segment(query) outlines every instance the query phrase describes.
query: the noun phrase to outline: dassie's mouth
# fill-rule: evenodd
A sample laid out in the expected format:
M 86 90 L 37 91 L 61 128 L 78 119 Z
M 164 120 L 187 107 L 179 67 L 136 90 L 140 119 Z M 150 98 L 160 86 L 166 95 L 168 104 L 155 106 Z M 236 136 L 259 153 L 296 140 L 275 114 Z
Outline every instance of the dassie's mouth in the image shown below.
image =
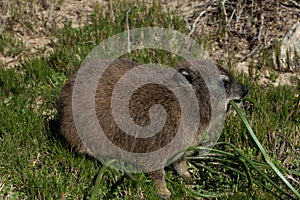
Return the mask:
M 237 99 L 232 99 L 231 101 L 235 102 L 236 104 L 240 104 L 242 101 L 243 100 L 239 98 Z M 231 108 L 230 101 L 229 101 L 227 105 L 226 113 L 227 112 L 231 109 L 229 108 Z
M 236 96 L 230 99 L 232 100 L 230 101 L 234 101 L 236 103 L 241 103 L 242 100 L 244 96 Z
M 238 104 L 241 103 L 242 99 L 233 99 L 235 100 L 231 100 Z

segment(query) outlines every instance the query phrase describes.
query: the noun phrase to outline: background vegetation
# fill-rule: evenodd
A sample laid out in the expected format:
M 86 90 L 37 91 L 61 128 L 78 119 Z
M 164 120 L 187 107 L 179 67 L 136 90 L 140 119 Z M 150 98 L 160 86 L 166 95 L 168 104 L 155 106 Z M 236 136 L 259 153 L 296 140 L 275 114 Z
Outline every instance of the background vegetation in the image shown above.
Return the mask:
M 86 17 L 84 25 L 75 27 L 72 22 L 64 22 L 63 26 L 53 23 L 46 14 L 38 20 L 35 16 L 43 8 L 51 8 L 52 4 L 47 1 L 22 1 L 0 1 L 2 25 L 0 39 L 0 55 L 13 59 L 3 62 L 0 70 L 0 199 L 89 199 L 94 195 L 99 199 L 159 199 L 151 182 L 153 182 L 143 174 L 130 175 L 103 167 L 98 161 L 72 152 L 65 141 L 58 134 L 56 102 L 59 91 L 70 75 L 76 71 L 87 54 L 100 42 L 115 34 L 126 30 L 126 12 L 131 8 L 129 24 L 131 28 L 155 26 L 175 29 L 189 35 L 191 31 L 186 26 L 186 20 L 181 16 L 165 10 L 160 4 L 135 4 L 126 2 L 113 4 L 107 9 L 100 5 L 93 7 L 93 11 Z M 219 142 L 209 156 L 204 157 L 196 156 L 191 157 L 190 169 L 193 173 L 193 180 L 185 181 L 169 168 L 167 170 L 167 183 L 173 195 L 172 199 L 192 199 L 198 197 L 237 199 L 245 198 L 254 199 L 296 198 L 264 161 L 256 146 L 247 134 L 247 130 L 242 122 L 234 113 L 228 117 L 225 128 Z M 241 106 L 258 138 L 271 156 L 272 160 L 294 187 L 299 191 L 300 187 L 300 108 L 299 85 L 275 87 L 271 84 L 259 85 L 257 72 L 249 75 L 240 74 L 233 71 L 240 81 L 250 88 L 250 93 Z M 25 33 L 29 35 L 39 32 L 40 37 L 49 36 L 49 43 L 43 48 L 28 50 L 26 41 L 17 39 L 19 27 L 25 28 Z M 157 61 L 168 63 L 171 57 L 167 54 L 155 51 L 144 51 L 129 55 L 141 62 Z M 217 32 L 209 32 L 205 35 L 195 32 L 193 36 L 212 53 L 213 49 L 211 42 L 220 39 L 224 33 L 224 26 L 220 26 Z M 227 67 L 234 68 L 236 61 L 229 56 L 226 60 L 211 58 Z M 265 60 L 272 59 L 268 52 L 277 48 L 275 45 L 257 55 L 256 59 Z M 215 17 L 219 20 L 226 19 L 221 2 Z M 53 9 L 59 9 L 64 3 L 60 0 Z M 251 64 L 256 68 L 255 59 Z

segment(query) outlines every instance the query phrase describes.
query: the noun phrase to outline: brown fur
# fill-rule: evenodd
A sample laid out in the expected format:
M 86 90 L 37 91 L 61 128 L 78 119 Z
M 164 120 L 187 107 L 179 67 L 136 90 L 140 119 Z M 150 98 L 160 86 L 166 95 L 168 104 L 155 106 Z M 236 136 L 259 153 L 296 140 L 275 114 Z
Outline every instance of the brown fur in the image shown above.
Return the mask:
M 129 109 L 131 116 L 136 124 L 144 126 L 150 123 L 150 119 L 148 115 L 149 108 L 155 104 L 163 105 L 168 116 L 165 124 L 162 130 L 157 134 L 150 138 L 136 138 L 130 135 L 126 134 L 118 127 L 113 118 L 111 108 L 111 103 L 112 93 L 114 86 L 121 77 L 124 74 L 129 70 L 138 65 L 138 64 L 130 60 L 124 59 L 118 59 L 112 63 L 102 75 L 99 81 L 95 97 L 97 118 L 103 130 L 111 141 L 126 150 L 132 152 L 149 152 L 154 151 L 168 144 L 176 133 L 179 125 L 180 107 L 178 102 L 172 92 L 166 88 L 155 84 L 151 84 L 145 85 L 134 92 L 129 103 Z M 58 107 L 61 127 L 61 133 L 67 140 L 75 151 L 88 154 L 92 156 L 90 151 L 84 147 L 76 131 L 72 114 L 72 92 L 76 74 L 69 79 L 69 80 L 62 89 L 59 96 Z M 190 75 L 186 77 L 194 89 L 198 99 L 200 120 L 200 124 L 197 134 L 201 135 L 206 129 L 211 119 L 211 109 L 209 92 L 201 75 L 187 62 L 182 62 L 174 68 L 178 70 L 186 70 Z M 228 100 L 235 99 L 237 100 L 243 98 L 247 92 L 247 88 L 238 82 L 224 69 L 220 67 L 218 68 L 225 77 L 227 82 L 225 89 Z M 153 179 L 159 194 L 164 198 L 168 198 L 171 194 L 166 187 L 164 176 L 164 170 L 161 169 L 147 174 Z M 174 162 L 174 169 L 182 176 L 189 178 L 191 175 L 187 170 L 185 157 L 183 157 Z M 203 64 L 206 65 L 205 61 Z

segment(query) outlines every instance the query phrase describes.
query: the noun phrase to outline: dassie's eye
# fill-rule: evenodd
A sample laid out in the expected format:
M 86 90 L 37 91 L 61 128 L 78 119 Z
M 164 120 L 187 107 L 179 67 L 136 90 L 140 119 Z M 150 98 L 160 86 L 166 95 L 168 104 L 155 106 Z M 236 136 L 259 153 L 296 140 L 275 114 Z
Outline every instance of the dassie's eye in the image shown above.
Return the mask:
M 223 79 L 223 84 L 225 88 L 226 89 L 227 89 L 230 83 L 228 82 L 230 81 L 224 80 Z
M 220 78 L 223 83 L 223 85 L 225 88 L 226 90 L 228 88 L 230 84 L 230 80 L 229 77 L 223 74 L 221 74 Z
M 193 80 L 190 70 L 189 70 L 185 68 L 182 68 L 178 70 L 179 73 L 187 79 L 189 83 L 193 83 Z

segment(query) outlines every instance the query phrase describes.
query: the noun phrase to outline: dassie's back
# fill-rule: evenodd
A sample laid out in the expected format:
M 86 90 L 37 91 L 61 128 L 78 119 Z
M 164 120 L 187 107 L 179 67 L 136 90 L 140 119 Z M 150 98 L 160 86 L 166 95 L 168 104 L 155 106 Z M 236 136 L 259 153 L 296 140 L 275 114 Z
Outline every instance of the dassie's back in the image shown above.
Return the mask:
M 139 64 L 127 59 L 117 59 L 106 69 L 100 78 L 97 87 L 95 98 L 95 108 L 99 124 L 108 138 L 115 144 L 127 151 L 141 153 L 152 152 L 168 144 L 173 138 L 177 132 L 180 121 L 181 113 L 180 105 L 176 97 L 172 91 L 164 86 L 157 84 L 146 84 L 135 90 L 130 99 L 129 104 L 129 111 L 133 121 L 138 125 L 144 127 L 150 123 L 149 110 L 153 105 L 158 104 L 164 107 L 167 114 L 166 121 L 160 132 L 148 138 L 134 137 L 134 133 L 128 134 L 120 129 L 114 119 L 111 106 L 113 89 L 122 76 Z M 83 153 L 91 154 L 83 145 L 77 133 L 73 118 L 72 107 L 72 92 L 76 76 L 74 73 L 62 89 L 59 96 L 59 104 L 58 108 L 60 117 L 62 135 L 67 139 L 73 149 Z M 200 118 L 200 124 L 198 133 L 202 133 L 210 119 L 210 109 L 208 91 L 200 76 L 196 79 L 201 79 L 199 87 L 195 88 L 196 95 L 199 100 Z M 182 67 L 188 67 L 188 63 L 181 63 Z M 143 77 L 148 74 L 142 74 Z

